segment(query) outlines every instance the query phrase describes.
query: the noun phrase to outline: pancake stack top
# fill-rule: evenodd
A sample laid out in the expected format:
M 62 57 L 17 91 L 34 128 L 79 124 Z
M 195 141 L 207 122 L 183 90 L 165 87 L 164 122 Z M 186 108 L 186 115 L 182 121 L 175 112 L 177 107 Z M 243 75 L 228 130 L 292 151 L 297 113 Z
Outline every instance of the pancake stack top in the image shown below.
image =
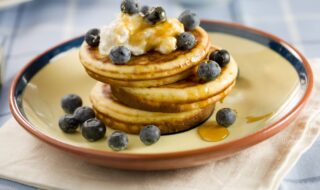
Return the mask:
M 235 84 L 238 70 L 236 63 L 227 51 L 213 47 L 206 31 L 198 26 L 200 21 L 195 14 L 189 11 L 183 12 L 178 19 L 167 18 L 162 7 L 150 8 L 145 7 L 139 12 L 129 9 L 123 11 L 116 21 L 107 26 L 97 29 L 90 30 L 80 48 L 80 60 L 89 75 L 99 81 L 93 89 L 90 95 L 91 102 L 98 118 L 105 122 L 107 126 L 130 133 L 139 133 L 140 129 L 151 124 L 158 126 L 162 134 L 166 134 L 183 131 L 198 125 L 210 117 L 213 112 L 216 103 L 228 95 Z

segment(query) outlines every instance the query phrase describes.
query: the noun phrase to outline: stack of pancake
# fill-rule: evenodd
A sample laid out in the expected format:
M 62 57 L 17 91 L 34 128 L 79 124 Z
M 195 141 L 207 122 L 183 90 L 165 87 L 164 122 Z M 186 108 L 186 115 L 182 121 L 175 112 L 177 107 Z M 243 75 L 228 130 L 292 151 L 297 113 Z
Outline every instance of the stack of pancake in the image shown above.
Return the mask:
M 125 65 L 118 65 L 112 64 L 108 56 L 103 56 L 99 54 L 98 48 L 91 47 L 84 41 L 80 49 L 80 59 L 88 74 L 95 79 L 99 81 L 92 90 L 90 98 L 97 117 L 103 121 L 109 127 L 126 132 L 137 134 L 141 128 L 147 125 L 153 124 L 160 128 L 162 134 L 166 134 L 183 131 L 200 124 L 210 117 L 214 110 L 215 104 L 229 94 L 235 83 L 238 70 L 237 65 L 232 57 L 229 64 L 222 69 L 221 73 L 215 80 L 206 82 L 201 82 L 196 75 L 197 66 L 202 62 L 207 60 L 210 53 L 218 49 L 211 45 L 208 35 L 201 27 L 197 27 L 193 32 L 197 42 L 193 49 L 185 51 L 177 50 L 169 54 L 164 55 L 153 51 L 140 56 L 133 56 L 129 62 Z

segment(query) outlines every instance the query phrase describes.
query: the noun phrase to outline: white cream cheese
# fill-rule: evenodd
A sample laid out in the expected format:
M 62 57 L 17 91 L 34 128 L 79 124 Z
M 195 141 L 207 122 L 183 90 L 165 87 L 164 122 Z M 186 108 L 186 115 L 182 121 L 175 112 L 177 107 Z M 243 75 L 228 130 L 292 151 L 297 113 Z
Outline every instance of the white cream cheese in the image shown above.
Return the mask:
M 126 47 L 131 51 L 133 55 L 141 55 L 145 53 L 150 50 L 154 50 L 159 52 L 163 54 L 167 54 L 173 52 L 176 48 L 176 38 L 180 33 L 184 32 L 184 28 L 182 23 L 177 19 L 173 18 L 169 18 L 164 22 L 159 23 L 152 25 L 144 21 L 142 15 L 136 14 L 131 16 L 126 14 L 120 14 L 117 19 L 112 22 L 107 26 L 103 26 L 100 30 L 100 39 L 99 50 L 100 54 L 104 55 L 108 55 L 113 47 L 117 46 L 122 45 Z

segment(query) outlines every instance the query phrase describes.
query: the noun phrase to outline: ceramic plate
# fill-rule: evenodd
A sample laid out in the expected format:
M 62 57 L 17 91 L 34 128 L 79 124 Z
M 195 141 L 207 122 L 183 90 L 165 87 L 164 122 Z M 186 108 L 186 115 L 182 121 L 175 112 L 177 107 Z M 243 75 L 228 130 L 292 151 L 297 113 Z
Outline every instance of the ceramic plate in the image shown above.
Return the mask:
M 58 118 L 64 114 L 60 106 L 60 98 L 64 95 L 70 93 L 77 93 L 84 99 L 84 104 L 90 106 L 88 95 L 95 82 L 86 73 L 78 59 L 78 48 L 83 41 L 83 37 L 76 38 L 56 46 L 35 58 L 18 74 L 12 85 L 10 100 L 12 112 L 17 121 L 29 132 L 38 138 L 58 148 L 74 154 L 90 162 L 110 167 L 141 170 L 157 170 L 187 167 L 204 164 L 214 160 L 229 156 L 236 152 L 253 145 L 270 137 L 284 128 L 298 115 L 309 96 L 313 85 L 313 79 L 311 70 L 307 61 L 297 50 L 281 39 L 261 31 L 235 24 L 221 22 L 203 21 L 201 26 L 208 31 L 214 44 L 230 51 L 240 68 L 240 76 L 233 91 L 222 103 L 218 103 L 216 109 L 224 107 L 230 107 L 236 110 L 238 114 L 236 123 L 229 128 L 230 135 L 223 140 L 216 142 L 209 142 L 202 140 L 198 134 L 196 127 L 188 131 L 175 134 L 162 136 L 159 142 L 151 146 L 144 146 L 137 135 L 129 135 L 129 146 L 127 150 L 119 152 L 113 152 L 108 148 L 106 138 L 94 143 L 90 143 L 83 139 L 80 133 L 74 134 L 65 134 L 58 128 Z M 202 125 L 211 125 L 214 121 L 214 115 Z M 113 130 L 108 128 L 107 135 L 111 134 Z

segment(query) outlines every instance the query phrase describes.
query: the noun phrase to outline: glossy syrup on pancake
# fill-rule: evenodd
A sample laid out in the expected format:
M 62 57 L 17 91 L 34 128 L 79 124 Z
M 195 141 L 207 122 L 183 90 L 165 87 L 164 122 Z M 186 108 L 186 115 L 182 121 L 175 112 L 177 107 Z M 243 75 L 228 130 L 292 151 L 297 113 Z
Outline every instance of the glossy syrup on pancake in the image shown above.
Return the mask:
M 171 113 L 176 112 L 187 111 L 194 110 L 192 109 L 204 108 L 222 100 L 223 99 L 230 93 L 235 84 L 235 82 L 230 85 L 217 94 L 207 98 L 207 99 L 199 100 L 191 102 L 179 103 L 169 103 L 152 101 L 144 100 L 134 97 L 136 96 L 131 96 L 124 93 L 118 88 L 111 87 L 112 91 L 112 94 L 122 103 L 129 106 L 134 108 L 141 109 L 149 111 L 162 112 L 167 112 Z M 183 82 L 180 84 L 184 86 Z

